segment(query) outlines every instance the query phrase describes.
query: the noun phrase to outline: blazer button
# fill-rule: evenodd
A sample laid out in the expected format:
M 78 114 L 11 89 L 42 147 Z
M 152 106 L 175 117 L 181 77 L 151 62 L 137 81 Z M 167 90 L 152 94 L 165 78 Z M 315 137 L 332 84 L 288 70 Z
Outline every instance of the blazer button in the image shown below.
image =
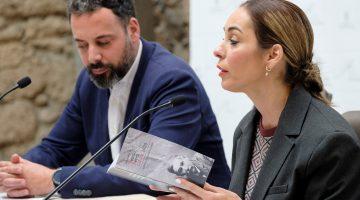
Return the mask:
M 73 192 L 74 197 L 75 196 L 79 196 L 80 194 L 79 195 L 79 190 L 78 189 L 74 189 Z
M 86 196 L 86 190 L 81 190 L 81 196 Z
M 86 190 L 85 192 L 86 196 L 90 197 L 92 195 L 92 191 L 90 190 Z

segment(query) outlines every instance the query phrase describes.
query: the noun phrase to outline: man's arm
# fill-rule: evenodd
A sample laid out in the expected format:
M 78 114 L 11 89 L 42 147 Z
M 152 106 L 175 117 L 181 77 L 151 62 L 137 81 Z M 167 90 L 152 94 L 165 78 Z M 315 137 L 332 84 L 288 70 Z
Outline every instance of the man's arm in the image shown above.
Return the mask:
M 24 158 L 30 161 L 52 168 L 56 168 L 68 165 L 75 165 L 88 153 L 84 134 L 82 117 L 80 105 L 80 92 L 81 83 L 85 75 L 85 71 L 83 70 L 79 77 L 73 94 L 70 100 L 56 124 L 47 137 L 45 137 L 39 145 L 33 148 L 24 155 Z
M 151 191 L 147 186 L 130 181 L 116 176 L 111 175 L 107 173 L 107 169 L 109 168 L 110 164 L 105 166 L 95 166 L 87 167 L 80 173 L 71 181 L 59 192 L 63 198 L 78 197 L 93 197 L 110 196 L 117 195 L 140 194 L 146 194 L 155 195 L 159 193 L 157 192 Z M 65 179 L 78 168 L 71 165 L 71 167 L 63 167 L 61 171 L 61 182 Z
M 121 195 L 141 193 L 145 193 L 154 195 L 159 192 L 151 192 L 148 187 L 105 173 L 110 165 L 105 166 L 95 166 L 87 167 L 80 173 L 61 190 L 59 192 L 63 198 L 80 197 L 95 197 L 117 195 Z M 36 196 L 48 194 L 54 187 L 52 180 L 52 176 L 55 170 L 36 163 L 34 163 L 19 157 L 18 155 L 13 155 L 20 161 L 16 162 L 12 161 L 12 164 L 0 168 L 1 173 L 6 173 L 10 175 L 2 179 L 1 192 L 6 192 L 9 197 L 13 197 Z M 60 173 L 61 182 L 65 180 L 69 175 L 75 171 L 78 167 L 63 167 Z

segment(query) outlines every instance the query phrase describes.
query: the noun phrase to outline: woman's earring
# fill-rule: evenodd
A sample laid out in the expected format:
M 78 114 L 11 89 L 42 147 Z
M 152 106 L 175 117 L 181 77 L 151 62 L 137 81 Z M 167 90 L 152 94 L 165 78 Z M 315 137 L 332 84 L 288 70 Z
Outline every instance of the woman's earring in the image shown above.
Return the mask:
M 270 69 L 267 65 L 265 69 L 266 69 L 265 77 L 266 76 L 268 76 L 271 71 L 271 67 Z

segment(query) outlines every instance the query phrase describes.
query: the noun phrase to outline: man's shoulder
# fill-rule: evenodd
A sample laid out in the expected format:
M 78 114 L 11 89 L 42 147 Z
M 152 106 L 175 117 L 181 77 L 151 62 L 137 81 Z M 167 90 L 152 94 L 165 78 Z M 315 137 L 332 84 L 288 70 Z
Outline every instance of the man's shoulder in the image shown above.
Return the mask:
M 146 54 L 151 54 L 148 56 L 147 69 L 150 70 L 155 71 L 159 73 L 180 72 L 188 72 L 192 74 L 194 73 L 192 70 L 190 66 L 186 61 L 170 52 L 158 43 L 154 42 L 143 41 L 143 43 L 145 48 Z
M 170 53 L 161 53 L 157 54 L 155 53 L 153 57 L 151 59 L 149 63 L 149 67 L 155 70 L 160 70 L 165 72 L 170 71 L 180 71 L 184 72 L 189 71 L 187 72 L 192 71 L 190 65 L 180 58 Z
M 159 86 L 169 86 L 178 83 L 189 84 L 193 86 L 197 85 L 196 87 L 200 86 L 200 81 L 191 67 L 182 59 L 176 56 L 165 49 L 160 45 L 156 43 L 151 43 L 153 49 L 151 54 L 147 58 L 146 66 L 138 67 L 142 69 L 138 72 L 142 74 L 142 82 L 146 83 L 146 87 L 150 87 L 154 86 L 156 88 Z

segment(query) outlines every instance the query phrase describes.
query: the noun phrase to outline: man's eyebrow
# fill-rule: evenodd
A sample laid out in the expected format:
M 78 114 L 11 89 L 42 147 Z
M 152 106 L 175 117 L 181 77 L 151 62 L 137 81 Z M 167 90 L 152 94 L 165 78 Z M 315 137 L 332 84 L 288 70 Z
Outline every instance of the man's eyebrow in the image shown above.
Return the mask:
M 83 40 L 76 38 L 74 38 L 74 41 L 79 42 L 85 42 Z
M 112 38 L 115 36 L 108 34 L 104 35 L 101 35 L 97 37 L 95 38 L 97 39 L 108 38 Z
M 108 34 L 106 35 L 101 35 L 97 37 L 95 38 L 97 39 L 108 38 L 112 38 L 115 36 Z M 78 38 L 74 38 L 74 41 L 79 42 L 84 42 L 84 40 Z

